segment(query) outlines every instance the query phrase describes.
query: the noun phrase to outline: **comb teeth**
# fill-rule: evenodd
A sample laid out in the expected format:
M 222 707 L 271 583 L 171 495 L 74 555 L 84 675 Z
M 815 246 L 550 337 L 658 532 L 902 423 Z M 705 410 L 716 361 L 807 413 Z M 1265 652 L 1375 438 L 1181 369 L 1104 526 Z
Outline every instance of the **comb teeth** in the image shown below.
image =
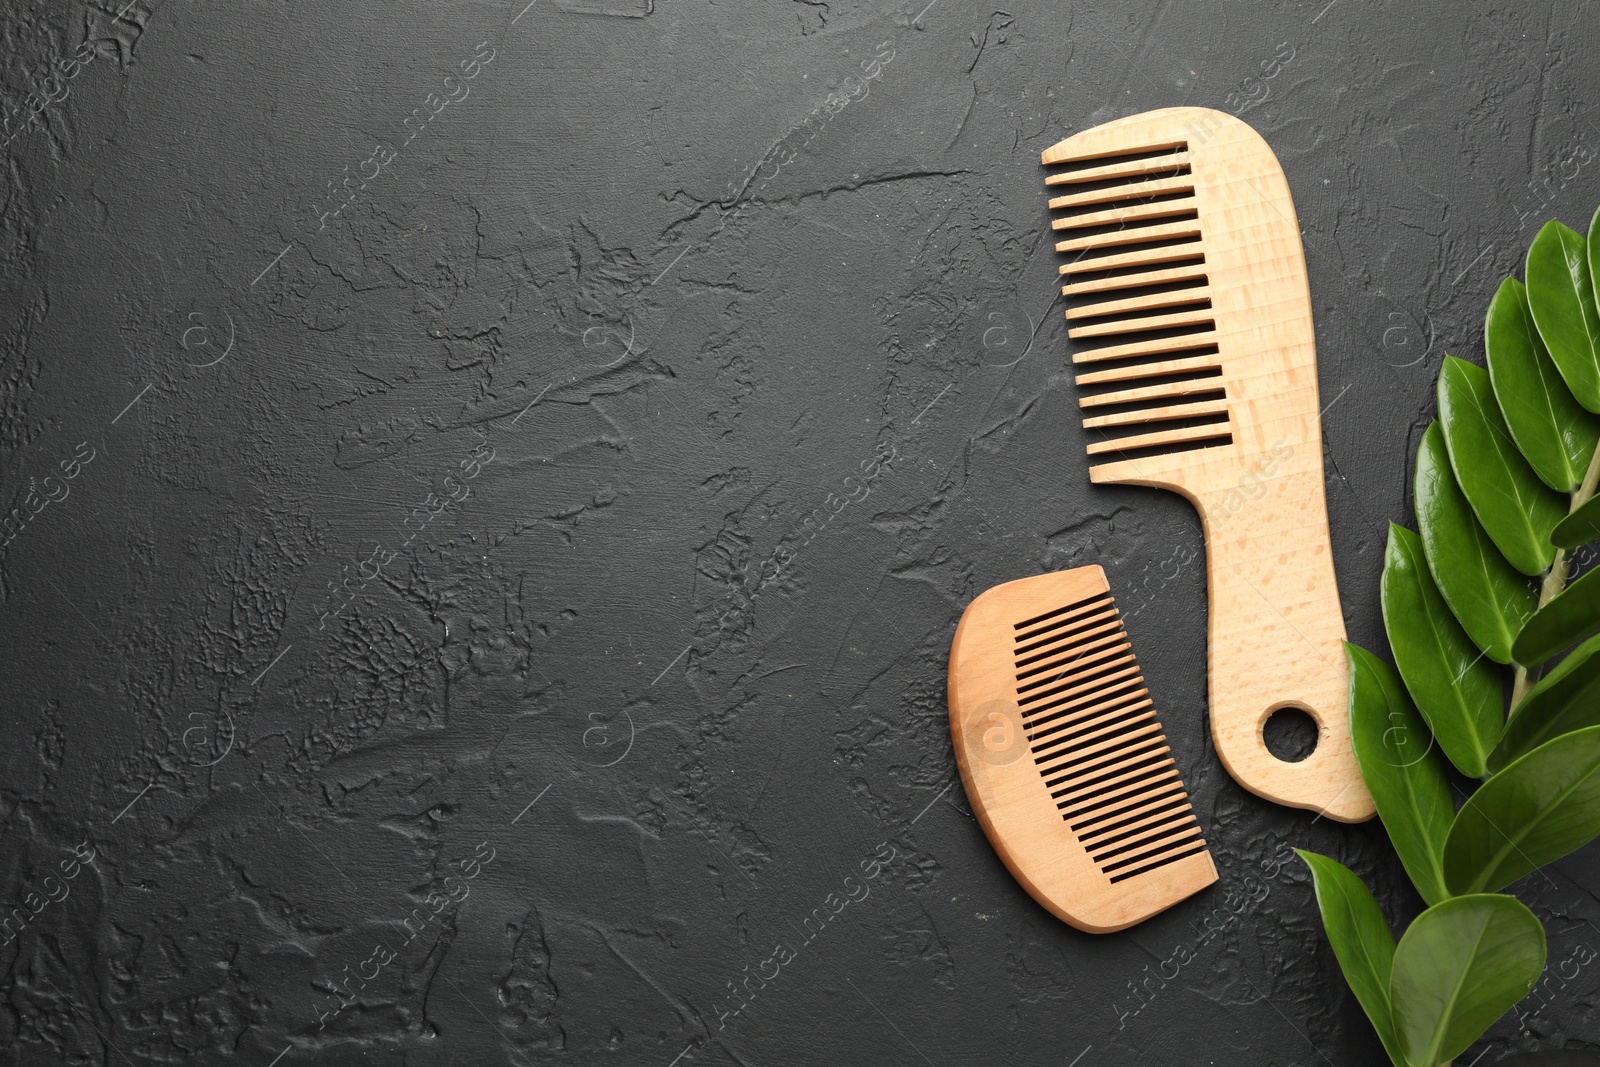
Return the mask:
M 1150 700 L 1118 612 L 1109 593 L 1103 592 L 1013 625 L 1016 696 L 1029 746 L 1044 784 L 1062 817 L 1102 873 L 1114 884 L 1207 850 L 1205 841 Z
M 1135 459 L 1233 444 L 1231 417 L 1222 372 L 1191 159 L 1186 142 L 1173 142 L 1062 160 L 1053 165 L 1045 183 L 1056 195 L 1050 201 L 1057 251 L 1073 257 L 1059 268 L 1068 279 L 1061 292 L 1071 300 L 1068 335 L 1078 344 L 1073 362 L 1102 364 L 1106 369 L 1077 376 L 1080 387 L 1107 386 L 1083 392 L 1082 408 L 1112 408 L 1084 421 L 1097 437 L 1089 446 L 1090 455 Z

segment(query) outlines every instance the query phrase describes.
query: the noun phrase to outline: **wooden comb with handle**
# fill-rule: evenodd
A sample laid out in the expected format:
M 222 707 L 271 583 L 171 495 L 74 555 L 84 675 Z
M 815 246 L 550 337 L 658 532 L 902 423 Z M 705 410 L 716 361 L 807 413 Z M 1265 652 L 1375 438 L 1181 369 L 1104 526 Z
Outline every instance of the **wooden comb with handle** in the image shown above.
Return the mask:
M 1303 250 L 1287 179 L 1269 145 L 1247 124 L 1211 109 L 1183 107 L 1130 116 L 1074 135 L 1042 153 L 1058 251 L 1074 257 L 1062 267 L 1069 325 L 1087 429 L 1104 432 L 1088 446 L 1091 481 L 1170 488 L 1193 502 L 1204 526 L 1209 597 L 1209 684 L 1212 733 L 1221 761 L 1238 784 L 1267 799 L 1352 823 L 1375 813 L 1356 763 L 1348 729 L 1344 627 L 1333 567 L 1325 503 L 1314 327 Z M 1301 762 L 1280 761 L 1266 749 L 1263 730 L 1269 715 L 1286 706 L 1307 711 L 1319 728 L 1316 750 Z
M 1087 566 L 1006 583 L 988 590 L 968 605 L 956 631 L 949 660 L 948 699 L 955 756 L 974 813 L 1006 866 L 1035 899 L 1059 918 L 1088 933 L 1114 932 L 1140 922 L 1217 881 L 1216 872 L 1100 567 Z

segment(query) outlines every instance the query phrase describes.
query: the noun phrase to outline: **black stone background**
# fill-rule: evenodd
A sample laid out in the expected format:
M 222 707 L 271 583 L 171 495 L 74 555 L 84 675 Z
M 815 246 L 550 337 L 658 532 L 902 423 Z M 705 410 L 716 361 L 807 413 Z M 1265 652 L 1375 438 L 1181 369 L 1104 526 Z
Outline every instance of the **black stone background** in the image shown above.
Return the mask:
M 1478 358 L 1485 302 L 1547 216 L 1582 226 L 1600 195 L 1596 5 L 1582 2 L 1040 3 L 641 0 L 226 2 L 8 3 L 0 20 L 8 108 L 85 41 L 94 55 L 4 147 L 0 495 L 10 508 L 86 443 L 95 457 L 4 551 L 0 904 L 39 913 L 0 948 L 0 1045 L 5 1063 L 808 1064 L 1368 1064 L 1383 1056 L 1336 968 L 1291 844 L 1333 853 L 1365 876 L 1398 924 L 1420 908 L 1379 828 L 1339 826 L 1247 796 L 1222 773 L 1205 734 L 1204 581 L 1195 515 L 1176 495 L 1088 483 L 1037 154 L 1063 136 L 1124 114 L 1180 103 L 1241 112 L 1276 148 L 1297 198 L 1317 315 L 1331 525 L 1351 636 L 1381 648 L 1376 585 L 1386 520 L 1408 518 L 1407 473 L 1444 351 Z M 943 685 L 948 643 L 962 607 L 989 584 L 1089 562 L 1106 567 L 1223 873 L 1219 885 L 1125 934 L 1092 938 L 1053 920 L 1005 874 L 954 784 Z M 1592 848 L 1518 887 L 1549 925 L 1552 981 L 1457 1062 L 1600 1042 L 1597 859 Z M 891 468 L 813 536 L 802 522 L 882 447 Z M 400 151 L 350 206 L 318 228 L 326 188 L 365 169 L 378 140 Z M 467 460 L 471 497 L 413 535 L 402 521 Z M 488 47 L 495 56 L 409 145 L 406 118 Z M 730 984 L 771 968 L 778 943 L 794 955 L 738 1015 Z M 873 56 L 893 56 L 836 115 L 825 105 Z M 774 582 L 759 584 L 761 561 L 810 539 Z M 343 567 L 357 593 L 339 615 L 322 616 Z M 802 919 L 860 892 L 807 944 Z M 368 584 L 353 577 L 375 550 L 395 555 Z M 95 858 L 63 877 L 73 845 Z M 429 892 L 456 894 L 430 922 Z

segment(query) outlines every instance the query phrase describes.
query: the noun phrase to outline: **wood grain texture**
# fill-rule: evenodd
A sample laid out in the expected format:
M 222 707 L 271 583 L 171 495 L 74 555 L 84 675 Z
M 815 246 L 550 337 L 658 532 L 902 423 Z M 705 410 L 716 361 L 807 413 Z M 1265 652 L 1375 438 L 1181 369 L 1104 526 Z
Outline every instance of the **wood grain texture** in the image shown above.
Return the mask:
M 1193 502 L 1204 526 L 1209 596 L 1210 727 L 1222 762 L 1236 781 L 1261 797 L 1351 823 L 1375 813 L 1356 764 L 1349 735 L 1343 625 L 1326 518 L 1314 329 L 1303 251 L 1288 183 L 1271 149 L 1251 127 L 1229 115 L 1203 108 L 1171 108 L 1124 118 L 1067 138 L 1043 153 L 1048 185 L 1095 193 L 1053 209 L 1059 252 L 1077 254 L 1060 269 L 1073 280 L 1062 292 L 1097 306 L 1069 311 L 1077 363 L 1129 362 L 1077 376 L 1080 387 L 1117 384 L 1080 397 L 1089 414 L 1111 404 L 1129 408 L 1092 422 L 1092 481 L 1169 488 Z M 1288 705 L 1310 713 L 1320 730 L 1316 750 L 1301 762 L 1280 761 L 1267 750 L 1262 732 L 1271 713 Z
M 1063 921 L 1088 932 L 1111 932 L 1136 924 L 1215 882 L 1218 878 L 1100 567 L 1090 566 L 1010 582 L 984 592 L 968 606 L 955 633 L 949 664 L 949 712 L 957 763 L 974 812 L 1005 865 L 1034 898 Z

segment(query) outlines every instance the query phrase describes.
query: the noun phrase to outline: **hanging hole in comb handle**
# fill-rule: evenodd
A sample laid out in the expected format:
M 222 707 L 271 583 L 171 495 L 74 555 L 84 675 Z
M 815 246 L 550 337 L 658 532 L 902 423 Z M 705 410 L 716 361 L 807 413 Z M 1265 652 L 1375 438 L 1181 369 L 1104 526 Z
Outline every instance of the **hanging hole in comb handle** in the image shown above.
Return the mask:
M 1321 731 L 1319 721 L 1310 710 L 1297 704 L 1286 704 L 1269 710 L 1262 726 L 1262 736 L 1265 747 L 1278 760 L 1288 763 L 1299 763 L 1310 757 L 1316 751 Z

